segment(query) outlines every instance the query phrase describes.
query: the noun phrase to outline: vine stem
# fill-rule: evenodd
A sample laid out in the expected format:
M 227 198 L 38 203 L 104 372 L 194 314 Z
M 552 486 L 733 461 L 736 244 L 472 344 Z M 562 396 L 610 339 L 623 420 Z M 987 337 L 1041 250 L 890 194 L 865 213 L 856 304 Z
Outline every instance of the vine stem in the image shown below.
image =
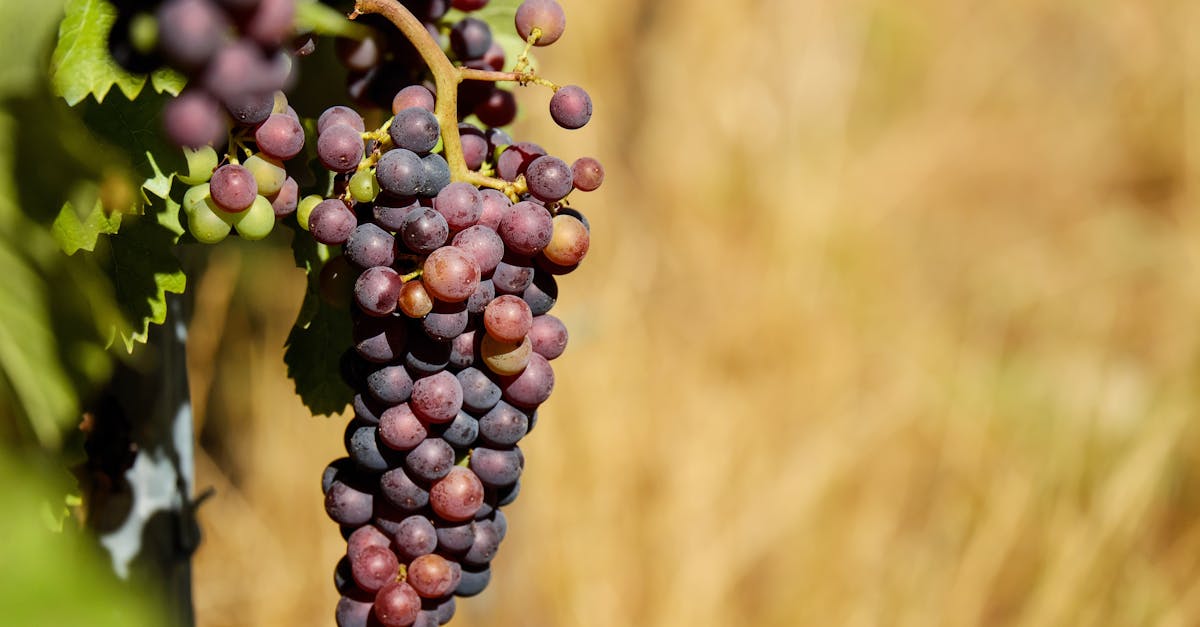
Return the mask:
M 454 66 L 426 28 L 410 11 L 394 0 L 356 0 L 354 9 L 349 16 L 351 20 L 362 14 L 378 14 L 391 22 L 415 48 L 427 65 L 434 77 L 436 93 L 435 115 L 441 128 L 446 160 L 449 166 L 452 181 L 464 181 L 480 187 L 499 189 L 515 201 L 528 189 L 523 176 L 513 183 L 471 171 L 466 164 L 458 128 L 458 85 L 464 80 L 514 80 L 524 83 L 533 82 L 553 87 L 553 84 L 538 78 L 531 73 L 486 73 Z

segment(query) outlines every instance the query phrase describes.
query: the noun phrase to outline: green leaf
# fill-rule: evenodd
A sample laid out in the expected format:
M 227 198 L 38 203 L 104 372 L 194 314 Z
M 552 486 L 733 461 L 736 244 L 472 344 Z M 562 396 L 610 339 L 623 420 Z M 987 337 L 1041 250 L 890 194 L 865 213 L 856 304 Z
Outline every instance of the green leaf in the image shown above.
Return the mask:
M 117 233 L 121 223 L 122 214 L 118 212 L 108 213 L 98 199 L 92 209 L 86 216 L 82 216 L 72 202 L 65 203 L 52 225 L 52 233 L 62 249 L 68 255 L 72 255 L 79 250 L 93 251 L 101 234 L 110 235 Z
M 326 35 L 346 37 L 354 39 L 362 39 L 372 32 L 368 27 L 349 20 L 345 14 L 316 0 L 297 0 L 296 5 L 295 27 L 297 33 L 314 33 L 320 35 Z
M 354 392 L 342 379 L 340 364 L 343 355 L 352 342 L 350 318 L 345 311 L 335 309 L 318 296 L 318 282 L 321 269 L 329 256 L 329 248 L 317 243 L 296 227 L 292 244 L 297 267 L 304 269 L 308 277 L 308 289 L 297 320 L 286 341 L 284 358 L 288 374 L 295 384 L 297 394 L 314 415 L 333 415 L 343 412 L 352 400 Z
M 78 399 L 70 377 L 60 363 L 59 345 L 50 321 L 51 287 L 26 260 L 17 255 L 10 246 L 0 246 L 0 291 L 0 372 L 16 403 L 23 411 L 36 438 L 43 446 L 54 447 L 60 442 L 61 429 L 74 413 Z
M 161 112 L 169 98 L 165 95 L 147 93 L 136 99 L 115 98 L 103 103 L 89 103 L 82 108 L 83 118 L 89 130 L 99 139 L 123 152 L 142 181 L 142 187 L 161 199 L 169 194 L 172 175 L 186 168 L 186 162 L 182 151 L 167 140 L 162 130 Z M 137 212 L 142 208 L 140 204 L 129 209 Z M 143 202 L 149 202 L 150 198 L 143 193 Z
M 151 73 L 150 78 L 151 84 L 154 90 L 158 93 L 164 93 L 173 96 L 177 96 L 183 89 L 186 85 L 187 81 L 186 77 L 182 74 L 168 67 L 165 66 Z
M 14 1 L 0 2 L 0 41 L 4 42 L 5 61 L 0 67 L 0 98 L 7 98 L 17 94 L 27 93 L 45 78 L 45 55 L 50 48 L 62 13 L 62 0 L 38 0 L 34 1 Z
M 109 54 L 108 37 L 117 17 L 116 8 L 105 0 L 67 0 L 65 16 L 60 26 L 58 43 L 51 58 L 51 74 L 55 92 L 73 106 L 85 99 L 90 94 L 100 103 L 114 85 L 131 100 L 137 97 L 146 83 L 146 76 L 131 73 L 118 65 Z
M 110 253 L 109 274 L 116 291 L 117 301 L 133 328 L 118 330 L 127 351 L 132 352 L 135 343 L 146 343 L 150 324 L 162 324 L 167 316 L 166 293 L 182 294 L 186 287 L 186 277 L 174 252 L 174 246 L 179 236 L 173 229 L 163 225 L 160 218 L 154 215 L 126 217 L 119 235 L 108 238 Z M 173 210 L 168 206 L 165 211 Z

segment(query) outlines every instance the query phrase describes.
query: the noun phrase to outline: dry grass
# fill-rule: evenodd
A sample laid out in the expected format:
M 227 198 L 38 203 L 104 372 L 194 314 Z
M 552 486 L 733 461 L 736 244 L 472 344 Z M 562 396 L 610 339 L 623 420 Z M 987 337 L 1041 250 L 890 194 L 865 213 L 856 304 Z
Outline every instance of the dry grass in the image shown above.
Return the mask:
M 913 625 L 1200 625 L 1200 434 L 1196 422 L 1200 368 L 1200 207 L 1198 196 L 1200 6 L 1167 0 L 965 3 L 946 0 L 759 0 L 752 2 L 572 1 L 568 37 L 543 55 L 549 75 L 588 86 L 598 105 L 593 125 L 575 134 L 551 129 L 535 114 L 522 131 L 565 157 L 594 153 L 608 165 L 609 183 L 581 205 L 591 218 L 596 243 L 587 265 L 566 280 L 559 313 L 572 329 L 572 345 L 556 366 L 560 383 L 526 446 L 529 468 L 488 592 L 459 606 L 458 627 Z M 219 256 L 202 288 L 194 366 L 216 375 L 197 378 L 214 438 L 200 467 L 200 483 L 221 490 L 201 512 L 207 540 L 197 559 L 197 602 L 201 625 L 330 625 L 334 600 L 330 571 L 343 545 L 322 511 L 317 482 L 324 463 L 339 454 L 342 422 L 308 418 L 284 377 L 279 351 L 303 287 L 286 258 L 259 248 Z M 231 309 L 223 303 L 239 270 L 245 270 Z M 529 91 L 525 106 L 540 110 L 546 94 Z

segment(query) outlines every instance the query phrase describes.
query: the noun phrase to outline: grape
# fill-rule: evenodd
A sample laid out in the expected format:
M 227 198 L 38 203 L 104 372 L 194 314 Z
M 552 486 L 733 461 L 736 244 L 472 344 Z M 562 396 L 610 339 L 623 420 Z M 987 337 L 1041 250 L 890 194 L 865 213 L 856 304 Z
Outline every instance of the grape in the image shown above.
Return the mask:
M 376 165 L 376 177 L 382 190 L 395 196 L 415 196 L 426 187 L 426 172 L 424 164 L 416 153 L 402 148 L 390 150 L 383 154 Z
M 451 340 L 463 332 L 469 324 L 469 314 L 466 302 L 448 303 L 441 301 L 435 301 L 431 310 L 422 321 L 422 328 L 427 335 L 436 340 L 445 342 Z
M 347 426 L 344 436 L 344 445 L 350 457 L 358 467 L 365 471 L 372 472 L 382 472 L 389 468 L 391 462 L 380 447 L 377 438 L 377 430 L 375 426 L 363 421 L 352 420 Z
M 298 184 L 295 179 L 289 176 L 285 180 L 280 190 L 270 199 L 273 212 L 276 218 L 283 218 L 297 211 L 298 189 Z
M 433 482 L 445 477 L 455 462 L 455 452 L 452 446 L 443 439 L 435 438 L 427 438 L 405 456 L 404 463 L 412 476 L 424 481 Z
M 345 309 L 353 298 L 354 286 L 356 275 L 350 265 L 343 256 L 339 255 L 326 262 L 322 268 L 319 278 L 319 289 L 322 299 L 338 308 Z
M 399 199 L 389 196 L 377 196 L 372 210 L 374 221 L 380 226 L 390 231 L 400 231 L 403 227 L 403 220 L 412 210 L 420 208 L 420 203 L 410 198 Z
M 341 597 L 336 605 L 335 618 L 337 627 L 369 627 L 370 615 L 374 605 L 370 602 L 360 601 L 346 597 Z
M 489 152 L 496 153 L 500 148 L 512 145 L 514 142 L 511 136 L 501 128 L 489 128 L 486 133 L 489 144 Z
M 422 164 L 424 171 L 424 185 L 419 192 L 421 196 L 430 197 L 434 196 L 451 182 L 451 176 L 448 163 L 440 154 L 433 153 L 422 157 Z
M 483 313 L 486 307 L 496 296 L 495 286 L 492 280 L 489 279 L 485 280 L 481 280 L 478 286 L 466 302 L 466 309 L 469 314 L 479 314 Z
M 479 433 L 481 438 L 490 445 L 502 447 L 514 445 L 527 434 L 529 426 L 529 418 L 527 414 L 507 403 L 501 401 L 479 419 Z
M 304 131 L 298 120 L 285 113 L 272 113 L 255 131 L 255 142 L 261 152 L 275 159 L 284 160 L 291 159 L 300 153 L 303 148 L 305 141 Z
M 552 261 L 545 256 L 540 254 L 534 260 L 537 270 L 542 273 L 546 273 L 556 275 L 563 275 L 574 271 L 578 266 L 578 264 L 568 265 L 564 265 L 558 264 Z
M 257 9 L 243 27 L 245 33 L 256 40 L 261 46 L 277 47 L 283 44 L 291 32 L 295 11 L 295 0 L 261 0 Z
M 395 242 L 393 236 L 374 224 L 367 223 L 358 225 L 350 235 L 344 246 L 344 253 L 348 260 L 360 267 L 365 268 L 380 266 L 391 266 L 394 260 Z
M 442 556 L 434 554 L 430 554 L 415 558 L 408 568 L 408 581 L 419 595 L 426 598 L 437 598 L 449 595 L 454 589 L 457 583 L 451 563 Z
M 454 617 L 456 610 L 456 601 L 452 595 L 442 600 L 437 600 L 427 601 L 426 604 L 433 604 L 433 610 L 438 624 L 443 625 L 447 623 Z M 461 572 L 459 572 L 457 577 L 461 578 Z
M 522 294 L 532 284 L 535 272 L 533 268 L 529 266 L 528 260 L 517 259 L 509 257 L 497 264 L 492 276 L 492 280 L 497 293 Z
M 396 146 L 417 153 L 428 153 L 436 146 L 440 136 L 440 130 L 437 119 L 432 112 L 420 107 L 410 107 L 397 113 L 388 129 L 389 135 Z
M 410 342 L 409 351 L 405 356 L 405 364 L 414 375 L 420 377 L 436 374 L 446 369 L 449 364 L 450 347 L 449 343 L 435 340 L 418 330 L 410 333 Z
M 258 188 L 254 175 L 246 168 L 237 164 L 226 164 L 215 170 L 210 181 L 210 194 L 217 207 L 227 212 L 236 213 L 248 209 L 254 201 L 258 193 Z
M 491 30 L 487 23 L 482 20 L 472 17 L 467 17 L 454 24 L 450 31 L 451 50 L 458 59 L 463 60 L 476 59 L 483 56 L 491 46 L 493 42 Z
M 515 181 L 518 176 L 524 173 L 528 165 L 536 158 L 548 154 L 540 146 L 527 142 L 523 142 L 506 147 L 497 159 L 497 175 L 504 180 Z
M 351 533 L 347 541 L 347 556 L 351 562 L 360 556 L 364 549 L 372 546 L 385 549 L 389 549 L 391 544 L 391 540 L 375 526 L 369 524 L 364 526 L 359 527 Z
M 452 4 L 453 8 L 466 12 L 478 10 L 484 7 L 488 4 L 488 0 L 452 0 Z
M 592 102 L 587 92 L 578 86 L 571 85 L 559 88 L 550 99 L 549 109 L 553 120 L 560 126 L 567 129 L 579 129 L 586 125 L 592 116 Z
M 268 119 L 274 107 L 274 98 L 272 94 L 263 92 L 264 93 L 244 93 L 226 96 L 223 100 L 226 110 L 236 123 L 246 126 L 251 126 L 260 124 Z
M 542 156 L 532 161 L 528 166 L 525 173 L 530 192 L 535 198 L 547 202 L 556 202 L 567 196 L 573 188 L 573 175 L 571 167 L 559 158 L 550 156 Z
M 405 218 L 401 226 L 400 233 L 401 239 L 407 248 L 417 254 L 429 254 L 442 247 L 449 235 L 449 227 L 444 217 L 432 208 L 420 207 L 411 211 Z
M 472 226 L 477 223 L 482 212 L 482 198 L 479 190 L 469 183 L 463 182 L 455 182 L 446 186 L 439 191 L 433 201 L 433 208 L 442 214 L 452 232 L 457 232 Z
M 230 223 L 226 220 L 224 211 L 216 210 L 208 195 L 208 184 L 191 188 L 185 195 L 184 206 L 187 217 L 188 230 L 199 242 L 207 244 L 214 244 L 223 240 L 227 237 L 231 229 Z M 193 201 L 193 209 L 187 210 L 189 203 L 188 195 L 193 195 L 194 191 L 200 197 L 198 202 Z
M 274 210 L 269 200 L 259 194 L 254 200 L 249 209 L 236 216 L 234 226 L 241 238 L 252 241 L 263 239 L 272 231 L 275 223 L 275 215 Z
M 519 375 L 506 377 L 501 382 L 504 400 L 515 406 L 523 408 L 535 408 L 548 398 L 553 388 L 554 382 L 554 375 L 551 367 L 545 357 L 535 352 L 530 355 L 529 363 Z
M 373 508 L 373 497 L 371 492 L 358 489 L 338 479 L 334 479 L 326 493 L 325 507 L 327 513 L 332 520 L 343 525 L 363 525 L 371 519 Z
M 512 206 L 512 201 L 500 191 L 493 189 L 484 189 L 481 193 L 481 203 L 482 209 L 478 224 L 496 230 L 508 208 Z
M 433 93 L 427 88 L 421 85 L 410 85 L 400 90 L 395 96 L 393 100 L 392 107 L 393 114 L 397 114 L 403 110 L 412 107 L 419 107 L 433 113 L 435 110 L 435 98 Z
M 464 564 L 476 566 L 487 566 L 495 556 L 501 542 L 500 536 L 491 523 L 487 520 L 475 522 L 474 527 L 475 532 L 473 544 L 462 558 Z
M 257 187 L 257 193 L 263 196 L 270 196 L 278 193 L 287 177 L 287 174 L 281 163 L 260 153 L 257 153 L 247 158 L 243 166 L 250 171 L 254 177 Z
M 460 127 L 460 142 L 463 149 L 464 159 L 469 170 L 479 170 L 488 157 L 488 143 L 482 132 L 470 125 L 463 124 Z
M 353 473 L 352 461 L 347 458 L 340 458 L 328 464 L 323 472 L 322 481 L 322 494 L 327 495 L 335 480 L 341 480 L 351 476 Z
M 383 497 L 390 503 L 404 511 L 409 512 L 416 511 L 430 504 L 431 493 L 418 485 L 409 478 L 403 468 L 397 467 L 382 474 L 380 478 L 380 491 Z
M 187 71 L 198 70 L 208 63 L 226 41 L 230 25 L 224 14 L 208 0 L 167 0 L 157 10 L 159 48 L 172 64 Z
M 497 490 L 497 496 L 496 507 L 503 507 L 513 504 L 519 495 L 521 483 L 519 479 L 514 485 L 502 487 Z M 536 412 L 531 416 L 530 425 L 531 431 L 536 417 Z
M 363 141 L 359 131 L 350 126 L 342 124 L 331 125 L 318 135 L 317 148 L 318 156 L 324 166 L 332 171 L 342 173 L 351 172 L 357 168 L 364 155 Z
M 351 556 L 351 563 L 353 578 L 360 588 L 368 592 L 376 592 L 389 582 L 395 579 L 399 568 L 399 562 L 396 556 L 386 547 L 374 546 L 366 546 L 355 555 Z
M 534 29 L 540 30 L 540 37 L 533 43 L 537 46 L 545 46 L 553 44 L 560 38 L 565 28 L 565 14 L 561 6 L 554 0 L 525 0 L 518 8 L 515 14 L 515 25 L 518 33 L 522 39 L 528 40 L 532 34 Z
M 183 148 L 188 168 L 188 174 L 176 174 L 178 180 L 186 184 L 194 186 L 208 182 L 219 163 L 219 158 L 215 150 L 210 146 L 201 146 L 193 150 L 187 147 Z
M 407 583 L 392 581 L 383 586 L 378 592 L 374 604 L 374 612 L 376 617 L 384 627 L 408 627 L 414 623 L 421 606 L 420 598 L 411 586 Z
M 524 201 L 515 204 L 505 213 L 497 231 L 509 250 L 522 255 L 534 255 L 551 242 L 553 227 L 551 216 L 545 208 L 529 201 Z M 497 289 L 502 289 L 498 283 Z
M 425 426 L 415 414 L 407 403 L 402 403 L 385 410 L 380 418 L 379 427 L 380 438 L 385 445 L 395 450 L 404 451 L 411 450 L 427 437 L 427 431 Z
M 501 397 L 501 389 L 494 383 L 481 371 L 473 367 L 468 367 L 456 374 L 463 392 L 463 406 L 466 410 L 476 413 L 488 411 L 498 404 Z
M 532 345 L 528 336 L 517 342 L 503 342 L 495 339 L 489 335 L 485 335 L 481 340 L 480 354 L 481 358 L 488 369 L 497 374 L 502 376 L 519 374 L 526 368 L 530 361 L 532 353 Z
M 372 396 L 384 403 L 391 405 L 397 405 L 408 400 L 412 392 L 413 381 L 403 366 L 388 366 L 377 371 L 368 376 L 367 381 L 368 389 Z
M 445 429 L 442 433 L 442 438 L 453 446 L 460 448 L 467 448 L 473 444 L 478 435 L 478 423 L 475 418 L 463 412 L 459 412 L 453 421 L 447 425 Z
M 387 407 L 380 405 L 378 401 L 370 398 L 366 398 L 361 394 L 356 394 L 353 401 L 354 417 L 376 425 L 380 423 L 380 416 Z
M 338 199 L 329 199 L 320 203 L 312 209 L 308 220 L 309 230 L 317 241 L 327 245 L 340 245 L 346 242 L 351 234 L 357 226 L 357 220 L 354 214 L 344 202 Z
M 546 314 L 535 317 L 529 335 L 532 345 L 533 351 L 549 360 L 557 359 L 564 352 L 568 342 L 568 334 L 566 326 L 557 318 L 551 315 Z
M 357 201 L 365 203 L 374 201 L 380 192 L 380 188 L 373 169 L 363 169 L 355 172 L 349 182 L 349 189 L 353 198 Z
M 297 205 L 296 215 L 298 224 L 305 230 L 309 230 L 309 224 L 312 211 L 325 200 L 322 196 L 316 195 L 309 195 L 302 199 Z
M 478 446 L 472 451 L 469 468 L 484 485 L 491 487 L 500 487 L 510 485 L 516 482 L 522 472 L 522 463 L 518 448 L 514 447 L 510 449 L 495 449 Z
M 361 133 L 365 131 L 365 124 L 362 117 L 356 111 L 344 106 L 334 106 L 324 111 L 318 119 L 317 126 L 318 135 L 323 134 L 328 128 L 338 125 L 346 125 Z
M 355 320 L 353 335 L 355 343 L 355 349 L 359 356 L 371 362 L 378 363 L 386 363 L 394 360 L 402 356 L 405 344 L 406 330 L 402 321 L 394 317 L 378 318 L 367 316 Z
M 405 315 L 414 318 L 422 318 L 433 310 L 433 302 L 421 281 L 409 281 L 403 285 L 398 296 L 398 306 Z
M 588 157 L 583 157 L 576 160 L 572 166 L 573 178 L 575 188 L 585 192 L 589 192 L 598 189 L 603 182 L 604 178 L 604 170 L 602 164 L 594 158 Z
M 430 554 L 437 548 L 438 536 L 435 527 L 427 518 L 417 515 L 407 517 L 401 521 L 396 530 L 393 539 L 401 557 L 408 561 L 420 556 Z
M 585 257 L 590 245 L 590 235 L 584 224 L 574 217 L 567 215 L 558 215 L 553 218 L 553 231 L 550 243 L 543 249 L 542 254 L 553 263 L 563 266 L 572 266 L 577 264 Z
M 546 273 L 535 273 L 531 284 L 523 290 L 522 297 L 530 307 L 532 313 L 535 317 L 545 314 L 551 310 L 556 303 L 558 292 L 557 282 L 553 275 Z
M 484 590 L 490 581 L 491 573 L 490 568 L 483 567 L 476 570 L 465 568 L 463 569 L 460 582 L 453 593 L 457 596 L 466 597 L 475 596 Z
M 397 307 L 399 293 L 403 283 L 401 277 L 389 267 L 383 266 L 370 267 L 360 275 L 355 284 L 354 291 L 355 301 L 364 312 L 376 316 L 385 316 L 393 312 Z
M 533 322 L 533 315 L 527 303 L 519 297 L 512 295 L 502 295 L 493 300 L 485 309 L 483 319 L 487 334 L 498 341 L 506 343 L 519 343 L 528 334 Z
M 486 71 L 502 71 L 505 65 L 505 52 L 503 47 L 493 38 L 493 42 L 481 57 L 477 59 L 467 61 L 463 64 L 469 67 Z
M 499 88 L 493 88 L 486 98 L 475 107 L 474 112 L 481 122 L 489 126 L 506 126 L 512 123 L 516 116 L 517 110 L 517 103 L 512 93 L 507 90 Z
M 445 423 L 453 420 L 462 407 L 463 399 L 463 391 L 456 377 L 448 372 L 441 372 L 418 380 L 414 383 L 410 404 L 413 412 L 423 420 L 435 423 Z
M 429 503 L 437 515 L 451 521 L 463 521 L 470 520 L 482 505 L 483 497 L 483 485 L 478 477 L 469 469 L 456 466 L 450 470 L 447 476 L 434 484 L 429 492 Z
M 472 256 L 460 249 L 452 246 L 444 246 L 431 252 L 424 262 L 422 279 L 429 294 L 436 299 L 448 302 L 460 302 L 465 300 L 474 292 L 481 278 L 479 267 Z
M 271 66 L 260 47 L 247 40 L 240 40 L 221 48 L 205 66 L 201 80 L 201 85 L 219 100 L 227 104 L 231 101 L 246 100 L 253 102 L 261 101 L 263 96 L 268 96 L 271 107 L 259 121 L 265 120 L 274 106 L 273 93 L 277 87 L 278 75 Z

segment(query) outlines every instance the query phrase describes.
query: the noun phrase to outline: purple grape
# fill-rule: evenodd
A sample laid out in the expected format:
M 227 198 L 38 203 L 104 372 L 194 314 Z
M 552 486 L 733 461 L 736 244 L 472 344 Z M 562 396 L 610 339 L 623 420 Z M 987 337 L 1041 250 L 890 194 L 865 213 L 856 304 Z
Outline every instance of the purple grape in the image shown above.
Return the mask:
M 384 445 L 399 451 L 408 451 L 415 447 L 429 435 L 425 426 L 406 402 L 389 408 L 380 415 L 379 428 L 380 438 Z
M 201 89 L 189 89 L 165 105 L 163 111 L 164 128 L 169 139 L 177 145 L 193 148 L 209 145 L 220 146 L 226 134 L 227 130 L 224 114 L 221 112 L 219 103 Z
M 461 409 L 463 402 L 463 391 L 456 377 L 448 372 L 441 372 L 418 380 L 414 384 L 410 404 L 412 411 L 423 420 L 434 423 L 445 423 L 453 420 Z
M 434 340 L 421 331 L 410 332 L 409 349 L 405 356 L 405 363 L 415 376 L 426 376 L 438 373 L 448 367 L 451 349 L 449 343 Z
M 374 363 L 386 363 L 396 360 L 403 355 L 407 333 L 403 320 L 391 316 L 381 318 L 370 316 L 361 316 L 354 320 L 353 335 L 356 351 L 360 357 Z
M 298 184 L 295 179 L 289 176 L 285 180 L 279 191 L 271 199 L 272 209 L 277 219 L 286 217 L 296 212 L 298 201 Z
M 533 351 L 550 360 L 556 359 L 564 352 L 568 342 L 568 334 L 566 326 L 555 316 L 544 314 L 535 317 L 528 335 L 532 343 Z
M 210 192 L 212 200 L 216 206 L 226 212 L 235 213 L 248 209 L 253 202 L 258 193 L 258 186 L 252 173 L 246 168 L 237 164 L 227 164 L 217 168 L 214 172 L 210 181 Z
M 477 224 L 496 230 L 502 220 L 504 215 L 513 204 L 511 200 L 500 191 L 493 189 L 484 189 L 481 193 L 481 203 L 482 209 L 480 218 Z
M 374 398 L 389 405 L 398 405 L 408 400 L 412 391 L 413 381 L 403 366 L 388 366 L 373 373 L 367 377 L 368 390 Z
M 534 269 L 526 259 L 521 259 L 510 256 L 498 263 L 492 275 L 492 280 L 497 294 L 522 294 L 532 284 L 535 273 Z
M 464 449 L 472 446 L 478 436 L 478 420 L 471 416 L 460 411 L 452 422 L 446 425 L 441 437 L 453 446 Z
M 517 31 L 522 39 L 528 39 L 536 27 L 542 33 L 534 45 L 538 46 L 547 46 L 557 41 L 563 33 L 566 23 L 565 13 L 560 5 L 554 0 L 525 0 L 517 9 L 514 20 Z
M 479 170 L 487 159 L 488 155 L 488 143 L 483 133 L 476 128 L 467 124 L 460 124 L 460 138 L 467 167 L 471 170 Z
M 549 108 L 553 120 L 560 126 L 567 129 L 579 129 L 586 125 L 592 116 L 592 102 L 587 92 L 578 86 L 571 85 L 562 87 L 555 92 L 550 101 Z
M 434 482 L 446 476 L 455 462 L 455 452 L 452 446 L 444 440 L 439 438 L 427 438 L 416 447 L 405 455 L 404 464 L 412 477 L 429 482 Z
M 558 292 L 557 281 L 553 275 L 548 273 L 535 273 L 532 282 L 522 293 L 522 297 L 530 307 L 532 313 L 535 317 L 543 315 L 550 311 L 556 303 Z
M 517 104 L 514 96 L 510 91 L 500 88 L 493 88 L 485 100 L 476 105 L 474 112 L 481 122 L 489 126 L 506 126 L 512 123 L 516 116 L 517 110 Z
M 356 227 L 345 243 L 344 254 L 349 261 L 362 268 L 368 268 L 380 266 L 390 266 L 394 260 L 395 242 L 393 236 L 374 224 L 366 223 Z
M 413 512 L 419 510 L 429 504 L 430 493 L 412 480 L 402 467 L 396 467 L 382 474 L 380 478 L 380 493 L 389 503 L 406 512 Z
M 490 568 L 486 567 L 476 569 L 468 568 L 463 568 L 461 579 L 459 584 L 456 588 L 454 594 L 460 597 L 471 597 L 479 594 L 485 589 L 490 581 L 491 575 Z
M 424 185 L 419 192 L 420 196 L 429 197 L 434 196 L 451 182 L 451 176 L 448 163 L 440 154 L 434 153 L 422 157 L 422 164 L 424 171 Z
M 574 186 L 581 191 L 588 192 L 593 191 L 599 188 L 603 182 L 604 178 L 604 170 L 602 164 L 596 159 L 589 157 L 583 157 L 578 159 L 573 163 L 572 168 Z
M 530 193 L 536 198 L 545 202 L 556 202 L 567 196 L 574 187 L 572 168 L 559 158 L 550 156 L 542 156 L 531 162 L 527 168 L 525 174 L 528 184 Z
M 406 562 L 422 555 L 430 554 L 437 548 L 438 540 L 437 531 L 432 523 L 424 516 L 414 515 L 406 518 L 400 522 L 393 536 L 394 541 L 400 555 Z
M 316 241 L 329 245 L 339 245 L 345 243 L 357 225 L 357 220 L 354 214 L 341 199 L 328 199 L 318 204 L 312 211 L 309 218 L 309 229 Z
M 450 341 L 465 331 L 469 321 L 469 313 L 466 302 L 448 303 L 440 301 L 435 301 L 433 309 L 422 320 L 422 328 L 427 336 L 435 340 L 445 342 Z
M 265 154 L 280 160 L 290 159 L 300 153 L 303 148 L 305 141 L 304 131 L 298 120 L 285 113 L 272 113 L 255 131 L 255 141 L 259 149 Z
M 440 134 L 440 130 L 437 119 L 432 112 L 420 107 L 410 107 L 397 113 L 388 129 L 389 135 L 397 147 L 421 154 L 430 152 L 437 144 Z
M 517 447 L 509 449 L 496 449 L 477 446 L 472 451 L 469 467 L 484 485 L 491 487 L 501 487 L 510 485 L 516 482 L 522 471 L 522 465 Z
M 508 146 L 500 155 L 497 160 L 497 175 L 501 178 L 508 181 L 515 181 L 517 177 L 524 173 L 528 165 L 536 158 L 547 154 L 545 150 L 536 144 L 528 142 L 521 142 Z
M 400 239 L 409 250 L 418 254 L 428 254 L 442 247 L 449 235 L 449 227 L 444 217 L 438 212 L 430 208 L 420 207 L 411 211 L 405 218 L 399 231 Z
M 343 596 L 338 601 L 335 612 L 335 620 L 337 627 L 369 627 L 373 605 L 373 601 L 362 601 Z
M 368 34 L 365 38 L 359 39 L 344 37 L 337 38 L 334 43 L 334 50 L 340 62 L 348 69 L 355 72 L 365 72 L 380 64 L 382 56 L 382 50 L 379 42 L 374 34 Z
M 385 152 L 376 164 L 376 176 L 382 190 L 394 196 L 407 197 L 417 196 L 426 186 L 426 170 L 421 158 L 414 152 L 402 148 L 398 148 Z
M 468 60 L 480 58 L 486 53 L 493 43 L 492 32 L 487 23 L 477 18 L 467 17 L 454 24 L 451 29 L 450 36 L 451 50 L 459 60 Z
M 387 406 L 380 404 L 377 400 L 364 396 L 360 393 L 355 395 L 352 405 L 354 412 L 354 417 L 372 424 L 378 425 L 380 421 L 380 417 L 387 408 Z
M 461 231 L 476 224 L 482 213 L 482 197 L 478 189 L 468 182 L 454 182 L 446 186 L 439 191 L 433 201 L 433 208 L 443 215 L 451 231 L 456 232 Z
M 505 447 L 514 445 L 528 433 L 529 418 L 527 414 L 507 403 L 500 401 L 479 419 L 479 434 L 482 439 L 491 446 Z M 499 388 L 496 387 L 497 401 L 499 396 Z
M 381 449 L 377 436 L 377 430 L 375 426 L 365 421 L 352 420 L 347 426 L 344 436 L 344 444 L 350 457 L 359 468 L 371 472 L 382 472 L 388 469 L 393 464 Z
M 156 14 L 159 31 L 159 46 L 164 56 L 175 66 L 188 72 L 202 69 L 228 39 L 230 24 L 223 12 L 207 0 L 169 0 L 161 5 Z
M 358 489 L 338 479 L 334 479 L 326 493 L 325 505 L 326 511 L 330 518 L 341 525 L 361 525 L 371 520 L 374 505 L 371 492 Z
M 384 627 L 407 627 L 413 625 L 420 610 L 421 605 L 420 598 L 415 591 L 408 583 L 392 581 L 379 590 L 374 603 L 374 615 Z
M 500 384 L 503 391 L 503 399 L 520 408 L 535 408 L 548 398 L 554 386 L 554 377 L 553 370 L 548 361 L 542 355 L 535 352 L 530 357 L 529 362 L 524 371 L 517 375 L 502 378 Z
M 350 126 L 342 124 L 336 124 L 328 127 L 318 135 L 317 148 L 318 156 L 324 166 L 334 172 L 345 173 L 354 171 L 358 166 L 364 155 L 364 149 L 361 132 Z
M 421 207 L 418 201 L 411 198 L 396 198 L 389 195 L 377 197 L 372 207 L 374 222 L 383 228 L 393 232 L 402 230 L 404 218 L 413 210 Z
M 501 390 L 487 375 L 480 370 L 473 367 L 468 367 L 456 374 L 463 391 L 463 407 L 467 410 L 474 413 L 486 412 L 494 407 L 500 402 Z
M 365 124 L 363 118 L 356 112 L 348 107 L 342 106 L 334 106 L 324 111 L 318 119 L 317 126 L 318 135 L 322 134 L 330 127 L 338 125 L 346 125 L 361 133 L 365 131 Z
M 496 292 L 494 284 L 490 278 L 486 280 L 481 280 L 478 286 L 466 302 L 467 313 L 475 315 L 483 313 L 490 302 L 496 298 Z
M 393 100 L 392 107 L 393 114 L 397 114 L 403 110 L 412 107 L 420 107 L 432 113 L 435 111 L 435 98 L 433 93 L 427 88 L 422 85 L 410 85 L 397 92 Z
M 497 230 L 507 249 L 521 255 L 532 256 L 549 244 L 553 231 L 552 217 L 545 208 L 533 202 L 524 201 L 515 204 L 506 212 Z M 504 291 L 498 283 L 496 289 Z
M 472 545 L 462 558 L 463 565 L 482 566 L 487 566 L 495 556 L 501 542 L 501 537 L 490 521 L 475 521 L 473 527 L 475 532 Z
M 397 307 L 399 292 L 404 280 L 390 267 L 379 266 L 369 268 L 360 275 L 355 284 L 354 289 L 355 301 L 363 312 L 376 316 L 386 316 L 394 311 Z
M 243 25 L 243 31 L 261 45 L 265 47 L 280 47 L 292 32 L 296 6 L 295 0 L 260 0 L 257 9 Z

